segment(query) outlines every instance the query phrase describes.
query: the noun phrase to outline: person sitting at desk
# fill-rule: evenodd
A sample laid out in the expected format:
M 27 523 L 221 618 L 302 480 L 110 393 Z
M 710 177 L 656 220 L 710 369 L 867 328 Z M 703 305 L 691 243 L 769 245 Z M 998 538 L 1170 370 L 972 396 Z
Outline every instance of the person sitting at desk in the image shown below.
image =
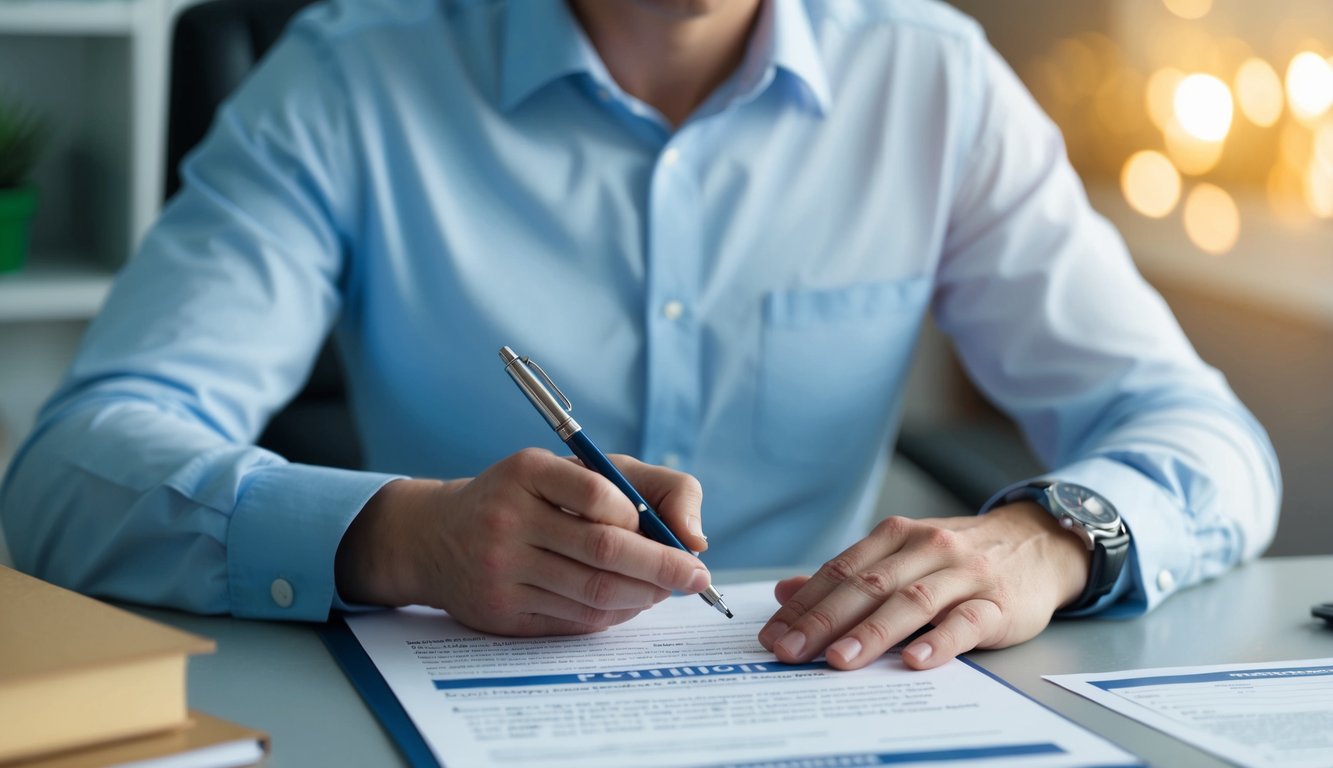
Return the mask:
M 1198 359 L 1160 297 L 1141 280 L 1115 231 L 1091 210 L 1057 132 L 969 19 L 934 2 L 786 0 L 474 0 L 345 0 L 306 11 L 217 118 L 210 136 L 183 166 L 184 185 L 118 279 L 63 382 L 14 460 L 0 502 L 16 564 L 54 582 L 113 598 L 244 617 L 323 620 L 331 610 L 415 603 L 437 605 L 478 630 L 517 634 L 593 632 L 627 620 L 675 590 L 699 592 L 710 578 L 698 558 L 639 536 L 635 509 L 610 482 L 565 457 L 526 446 L 551 438 L 505 377 L 495 353 L 504 344 L 543 361 L 587 426 L 680 537 L 714 568 L 796 565 L 808 573 L 778 583 L 779 608 L 759 637 L 784 662 L 825 655 L 835 668 L 860 668 L 927 623 L 935 625 L 904 651 L 909 666 L 931 668 L 967 650 L 1016 644 L 1039 633 L 1055 614 L 1131 616 L 1262 551 L 1275 530 L 1279 475 L 1268 439 L 1216 372 Z M 979 387 L 1019 424 L 1051 471 L 1002 490 L 979 516 L 869 523 L 915 339 L 929 310 Z M 341 345 L 366 458 L 364 472 L 295 464 L 252 444 L 269 415 L 296 391 L 330 328 Z

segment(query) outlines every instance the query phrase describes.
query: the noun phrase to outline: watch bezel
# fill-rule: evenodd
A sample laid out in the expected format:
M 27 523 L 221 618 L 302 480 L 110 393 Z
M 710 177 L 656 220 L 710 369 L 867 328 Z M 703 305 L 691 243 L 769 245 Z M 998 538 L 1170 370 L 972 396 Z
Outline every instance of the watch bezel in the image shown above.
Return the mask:
M 1115 506 L 1102 495 L 1082 485 L 1055 481 L 1045 487 L 1045 495 L 1049 504 L 1047 509 L 1061 517 L 1068 517 L 1076 525 L 1113 534 L 1119 531 L 1122 521 L 1119 513 Z M 1086 500 L 1090 500 L 1110 515 L 1107 519 L 1096 518 L 1097 513 L 1087 514 Z M 1075 505 L 1069 503 L 1067 493 L 1072 493 L 1085 500 L 1085 504 Z

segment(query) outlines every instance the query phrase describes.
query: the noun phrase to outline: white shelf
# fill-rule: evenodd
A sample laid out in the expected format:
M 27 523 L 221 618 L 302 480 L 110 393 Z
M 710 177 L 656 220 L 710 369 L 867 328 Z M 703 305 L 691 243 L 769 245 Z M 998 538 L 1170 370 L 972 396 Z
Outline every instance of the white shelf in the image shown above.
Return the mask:
M 29 259 L 31 263 L 19 272 L 0 274 L 0 322 L 30 322 L 41 321 L 86 320 L 94 316 L 102 305 L 110 288 L 114 275 L 113 270 L 74 257 L 43 255 Z
M 1151 219 L 1131 210 L 1114 184 L 1089 184 L 1088 193 L 1093 206 L 1118 227 L 1143 274 L 1151 280 L 1181 286 L 1248 305 L 1333 326 L 1333 223 L 1314 219 L 1302 224 L 1287 223 L 1272 213 L 1262 190 L 1230 190 L 1240 212 L 1240 234 L 1234 249 L 1222 255 L 1209 255 L 1190 242 L 1184 230 L 1178 209 L 1165 219 Z
M 0 0 L 0 29 L 5 34 L 30 34 L 115 36 L 134 34 L 142 4 L 141 0 Z

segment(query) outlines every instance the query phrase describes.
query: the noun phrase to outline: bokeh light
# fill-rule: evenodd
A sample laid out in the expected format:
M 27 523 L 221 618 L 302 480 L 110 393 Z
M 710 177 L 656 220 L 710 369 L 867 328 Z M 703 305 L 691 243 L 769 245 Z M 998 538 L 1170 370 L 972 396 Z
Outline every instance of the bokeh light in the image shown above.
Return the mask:
M 1281 115 L 1283 107 L 1282 83 L 1275 69 L 1264 60 L 1257 58 L 1250 58 L 1241 65 L 1235 77 L 1235 90 L 1240 110 L 1249 121 L 1261 127 L 1269 127 L 1275 124 Z
M 1180 175 L 1169 159 L 1160 153 L 1152 150 L 1142 150 L 1134 154 L 1125 162 L 1121 175 L 1121 188 L 1125 199 L 1135 211 L 1152 218 L 1163 218 L 1174 209 L 1180 197 L 1181 183 Z
M 1305 170 L 1303 190 L 1305 202 L 1313 214 L 1321 218 L 1333 218 L 1333 168 L 1322 162 L 1320 158 L 1314 157 Z
M 1229 194 L 1219 187 L 1206 183 L 1200 183 L 1190 190 L 1185 200 L 1183 214 L 1183 223 L 1189 239 L 1202 250 L 1210 254 L 1221 255 L 1231 250 L 1238 240 L 1240 229 L 1239 209 Z
M 1189 20 L 1198 19 L 1208 14 L 1212 7 L 1212 0 L 1164 0 L 1165 5 L 1169 11 L 1181 18 Z
M 1294 56 L 1287 68 L 1286 77 L 1287 98 L 1293 114 L 1299 119 L 1308 122 L 1321 116 L 1333 102 L 1333 69 L 1323 57 L 1310 51 L 1304 51 Z
M 1172 120 L 1163 132 L 1167 155 L 1182 174 L 1198 176 L 1213 170 L 1221 158 L 1224 143 L 1220 141 L 1204 141 L 1185 131 L 1178 122 Z
M 1191 74 L 1180 81 L 1176 87 L 1173 100 L 1174 116 L 1182 129 L 1195 138 L 1209 142 L 1218 142 L 1225 138 L 1230 128 L 1233 115 L 1233 104 L 1231 95 L 1225 83 L 1213 76 L 1205 74 Z
M 1291 225 L 1302 225 L 1309 221 L 1310 216 L 1304 197 L 1304 181 L 1299 171 L 1287 164 L 1278 163 L 1269 172 L 1266 182 L 1267 199 L 1271 210 L 1277 218 Z
M 1316 160 L 1333 170 L 1333 122 L 1324 121 L 1316 130 L 1313 137 L 1313 153 Z
M 1282 163 L 1291 168 L 1300 168 L 1304 166 L 1313 150 L 1313 141 L 1311 132 L 1293 120 L 1284 121 L 1279 133 L 1278 144 L 1278 156 Z
M 1149 118 L 1153 125 L 1160 130 L 1165 130 L 1174 117 L 1174 99 L 1177 86 L 1186 76 L 1179 70 L 1168 67 L 1154 71 L 1148 80 L 1146 92 L 1146 105 Z

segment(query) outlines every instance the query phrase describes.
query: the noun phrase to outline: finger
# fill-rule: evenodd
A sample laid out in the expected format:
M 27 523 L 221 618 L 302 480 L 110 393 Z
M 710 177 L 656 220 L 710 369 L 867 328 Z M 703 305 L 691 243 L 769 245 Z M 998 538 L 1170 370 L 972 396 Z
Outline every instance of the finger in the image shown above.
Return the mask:
M 781 606 L 787 603 L 810 581 L 811 577 L 804 575 L 797 575 L 780 581 L 775 584 L 774 592 L 775 598 L 780 606 L 778 613 L 782 610 Z M 775 642 L 788 631 L 789 627 L 785 622 L 776 621 L 778 614 L 776 613 L 761 630 L 758 639 L 765 648 L 771 651 Z
M 517 480 L 528 493 L 585 519 L 634 531 L 638 530 L 638 513 L 627 497 L 606 478 L 578 463 L 563 459 L 546 450 L 529 448 L 508 457 L 504 462 L 510 464 Z
M 901 588 L 932 572 L 935 566 L 923 558 L 891 558 L 877 561 L 850 576 L 793 622 L 788 631 L 774 642 L 773 650 L 780 660 L 789 663 L 802 663 L 816 656 L 832 643 L 866 620 L 895 596 Z
M 644 497 L 683 544 L 697 553 L 708 548 L 707 538 L 702 531 L 702 509 L 703 492 L 699 481 L 692 475 L 667 468 L 648 464 L 630 456 L 615 453 L 608 457 Z
M 973 599 L 962 603 L 952 609 L 934 628 L 911 643 L 903 652 L 904 663 L 915 669 L 930 669 L 941 665 L 961 654 L 988 643 L 997 633 L 1003 620 L 1002 611 L 996 603 L 987 599 Z
M 891 517 L 879 524 L 871 534 L 823 565 L 802 585 L 784 601 L 782 606 L 759 633 L 759 640 L 766 649 L 772 650 L 777 640 L 787 634 L 791 626 L 841 584 L 874 561 L 890 557 L 902 547 L 913 521 L 898 517 Z
M 969 584 L 944 572 L 936 572 L 924 578 L 913 581 L 894 593 L 880 608 L 866 617 L 828 647 L 826 657 L 830 666 L 841 669 L 856 669 L 868 664 L 956 603 L 960 604 L 973 596 L 968 594 Z
M 606 610 L 592 607 L 541 588 L 527 585 L 520 585 L 518 595 L 519 615 L 542 616 L 580 626 L 596 631 L 625 622 L 642 612 L 642 608 Z
M 545 549 L 535 549 L 528 573 L 520 577 L 519 581 L 529 586 L 550 591 L 589 607 L 605 610 L 628 609 L 646 609 L 670 595 L 669 591 L 650 583 L 606 570 L 600 570 Z
M 609 571 L 668 590 L 698 593 L 710 584 L 710 575 L 699 559 L 688 553 L 653 541 L 636 532 L 615 526 L 594 523 L 552 510 L 551 514 L 537 515 L 529 534 L 531 544 L 598 570 Z
M 780 604 L 785 603 L 795 595 L 809 580 L 811 576 L 799 575 L 780 580 L 775 586 L 774 592 L 776 600 Z

